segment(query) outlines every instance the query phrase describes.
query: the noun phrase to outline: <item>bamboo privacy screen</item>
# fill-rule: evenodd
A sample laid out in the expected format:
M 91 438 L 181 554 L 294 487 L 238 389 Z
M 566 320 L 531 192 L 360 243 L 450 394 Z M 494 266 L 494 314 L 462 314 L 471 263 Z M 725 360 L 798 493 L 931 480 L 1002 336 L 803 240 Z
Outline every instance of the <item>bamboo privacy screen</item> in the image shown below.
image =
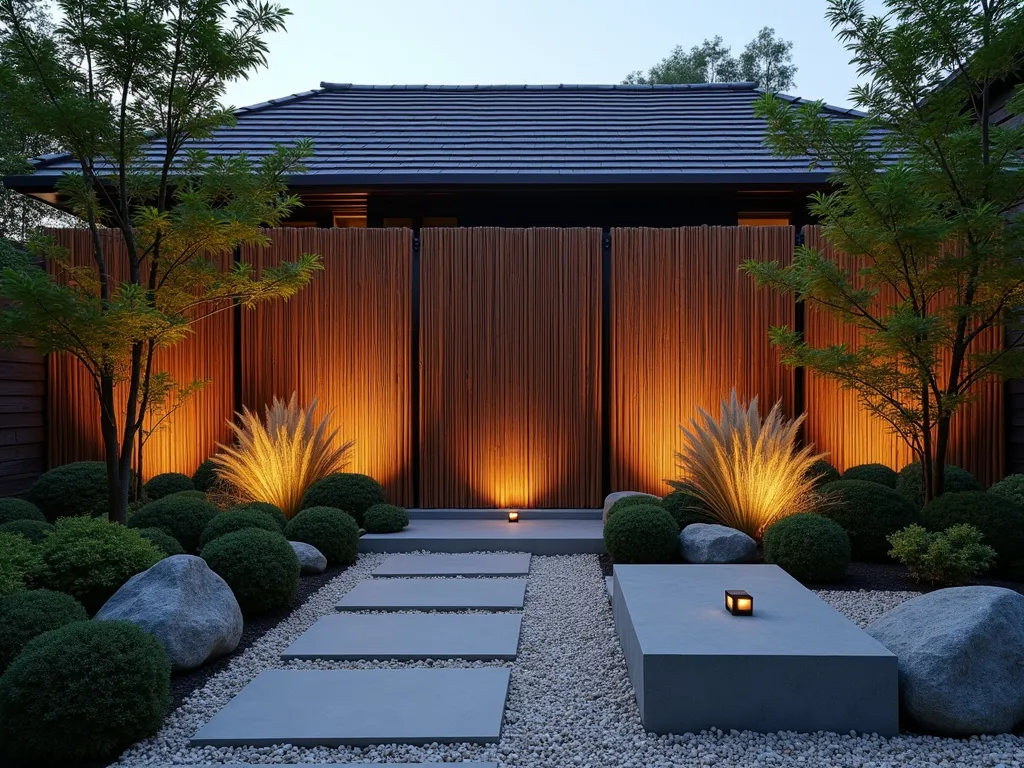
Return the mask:
M 268 232 L 273 244 L 268 248 L 243 248 L 242 259 L 257 268 L 293 259 L 304 252 L 320 254 L 325 269 L 299 295 L 286 302 L 270 302 L 242 312 L 242 401 L 247 407 L 261 410 L 276 396 L 285 397 L 298 390 L 300 402 L 307 403 L 318 397 L 318 415 L 332 411 L 331 428 L 339 427 L 338 440 L 355 439 L 353 463 L 348 470 L 368 474 L 383 484 L 390 502 L 405 505 L 412 504 L 411 472 L 411 230 L 402 229 L 276 229 Z
M 897 469 L 914 460 L 909 448 L 878 419 L 873 417 L 859 404 L 855 393 L 841 388 L 835 381 L 806 372 L 805 399 L 808 417 L 805 423 L 806 439 L 829 454 L 828 460 L 840 470 L 859 464 L 877 462 Z M 976 400 L 963 408 L 952 421 L 949 462 L 968 470 L 986 486 L 1003 476 L 1005 445 L 1002 385 L 995 380 L 981 383 L 976 389 Z M 808 304 L 805 317 L 806 340 L 814 346 L 842 343 L 857 345 L 858 329 L 843 325 L 827 314 Z M 845 268 L 858 268 L 862 263 L 854 257 L 833 251 L 824 240 L 819 226 L 804 229 L 806 245 L 820 249 Z M 985 349 L 998 349 L 1003 343 L 1001 328 L 993 328 L 978 341 Z
M 189 475 L 214 451 L 216 443 L 230 438 L 226 424 L 233 415 L 234 375 L 230 352 L 233 342 L 231 308 L 195 323 L 193 335 L 180 344 L 156 352 L 153 370 L 169 372 L 181 386 L 196 380 L 207 380 L 207 384 L 168 418 L 145 444 L 143 475 L 147 478 L 162 472 L 182 472 Z M 48 355 L 48 455 L 50 466 L 81 460 L 99 460 L 103 458 L 98 399 L 91 378 L 81 363 L 66 354 Z M 84 229 L 56 229 L 49 232 L 61 246 L 68 249 L 71 262 L 78 267 L 94 265 L 90 233 Z M 108 230 L 100 234 L 113 278 L 122 280 L 127 274 L 127 260 L 120 232 Z M 228 253 L 212 257 L 223 269 L 230 265 L 232 255 Z
M 478 229 L 426 229 L 421 232 L 421 504 L 425 507 L 596 507 L 601 501 L 600 438 L 601 231 L 597 229 Z
M 660 495 L 668 491 L 663 480 L 679 476 L 673 456 L 683 443 L 679 425 L 688 426 L 700 406 L 717 418 L 720 401 L 735 387 L 742 400 L 758 396 L 763 413 L 781 398 L 785 412 L 794 413 L 793 373 L 779 365 L 779 356 L 768 341 L 768 329 L 774 325 L 794 325 L 795 308 L 792 300 L 769 291 L 757 290 L 752 279 L 738 271 L 739 264 L 747 258 L 788 263 L 793 253 L 794 231 L 793 227 L 688 227 L 672 229 L 612 229 L 612 288 L 610 358 L 610 410 L 611 490 L 640 490 Z

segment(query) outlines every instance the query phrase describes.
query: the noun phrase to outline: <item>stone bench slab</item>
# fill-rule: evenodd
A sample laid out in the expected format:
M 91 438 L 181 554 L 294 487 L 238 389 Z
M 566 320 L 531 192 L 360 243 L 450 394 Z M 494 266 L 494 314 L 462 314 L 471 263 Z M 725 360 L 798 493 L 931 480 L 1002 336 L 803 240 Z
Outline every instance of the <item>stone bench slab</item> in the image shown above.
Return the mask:
M 529 573 L 531 555 L 527 553 L 514 553 L 510 554 L 434 554 L 427 555 L 403 554 L 392 555 L 372 573 L 374 577 L 404 577 L 449 576 L 475 577 L 524 576 Z
M 429 659 L 512 660 L 516 658 L 523 615 L 510 613 L 488 614 L 471 614 L 401 613 L 379 614 L 343 613 L 322 617 L 282 653 L 283 660 L 325 659 L 345 661 L 360 660 L 396 660 L 403 661 Z
M 366 579 L 358 584 L 340 600 L 336 607 L 340 611 L 374 610 L 385 611 L 412 610 L 426 611 L 489 610 L 506 610 L 521 609 L 524 603 L 526 584 L 526 579 L 388 579 Z
M 268 746 L 285 743 L 300 746 L 367 746 L 376 744 L 487 743 L 498 742 L 511 672 L 506 668 L 473 669 L 290 670 L 264 670 L 190 739 L 191 746 Z

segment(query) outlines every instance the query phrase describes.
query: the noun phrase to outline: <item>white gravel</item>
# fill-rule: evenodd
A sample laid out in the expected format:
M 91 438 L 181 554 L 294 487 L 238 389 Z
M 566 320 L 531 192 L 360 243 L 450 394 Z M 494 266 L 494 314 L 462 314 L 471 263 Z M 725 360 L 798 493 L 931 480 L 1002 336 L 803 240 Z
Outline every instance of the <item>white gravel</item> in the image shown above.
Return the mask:
M 278 653 L 322 615 L 333 612 L 336 599 L 369 575 L 385 555 L 362 555 L 358 563 L 331 581 L 281 624 L 275 627 L 175 711 L 157 736 L 128 750 L 118 766 L 243 763 L 374 763 L 497 761 L 502 768 L 752 768 L 766 766 L 813 768 L 935 768 L 1024 768 L 1024 739 L 1012 735 L 961 740 L 907 735 L 892 739 L 846 734 L 762 734 L 718 731 L 660 737 L 643 731 L 611 619 L 611 613 L 596 555 L 534 557 L 529 578 L 519 657 L 514 663 L 417 662 L 407 663 L 362 662 L 358 663 L 280 662 Z M 373 748 L 188 748 L 187 739 L 263 668 L 283 667 L 324 669 L 423 666 L 512 666 L 512 680 L 501 741 L 495 745 L 382 746 Z M 915 593 L 822 591 L 820 596 L 857 623 L 863 625 Z

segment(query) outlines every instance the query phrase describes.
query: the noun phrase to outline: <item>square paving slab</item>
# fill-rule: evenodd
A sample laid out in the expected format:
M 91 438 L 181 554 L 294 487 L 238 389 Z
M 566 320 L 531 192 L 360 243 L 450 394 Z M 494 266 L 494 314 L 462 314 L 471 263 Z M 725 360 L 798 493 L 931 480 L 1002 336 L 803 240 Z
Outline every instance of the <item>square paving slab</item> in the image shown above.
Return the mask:
M 366 746 L 374 744 L 491 743 L 499 739 L 510 674 L 507 668 L 474 669 L 310 670 L 265 670 L 192 737 L 191 746 L 268 746 L 287 743 L 299 746 Z
M 336 606 L 339 611 L 371 610 L 392 611 L 402 610 L 445 611 L 474 609 L 483 610 L 500 610 L 521 609 L 524 603 L 526 584 L 526 579 L 404 579 L 389 578 L 363 580 L 344 596 Z
M 402 661 L 426 659 L 511 660 L 516 658 L 523 615 L 510 613 L 486 614 L 461 614 L 403 613 L 379 614 L 342 613 L 321 618 L 282 653 L 282 659 L 381 660 L 393 659 Z
M 483 576 L 526 576 L 529 572 L 531 555 L 527 553 L 514 553 L 510 554 L 432 554 L 428 555 L 400 554 L 392 555 L 372 573 L 374 577 L 460 576 L 466 577 Z
M 645 728 L 658 733 L 696 732 L 712 727 L 763 732 L 856 731 L 890 736 L 898 733 L 898 672 L 896 656 L 779 568 L 772 565 L 616 565 L 612 599 L 614 621 Z M 753 596 L 754 616 L 734 617 L 724 609 L 725 589 L 745 590 Z

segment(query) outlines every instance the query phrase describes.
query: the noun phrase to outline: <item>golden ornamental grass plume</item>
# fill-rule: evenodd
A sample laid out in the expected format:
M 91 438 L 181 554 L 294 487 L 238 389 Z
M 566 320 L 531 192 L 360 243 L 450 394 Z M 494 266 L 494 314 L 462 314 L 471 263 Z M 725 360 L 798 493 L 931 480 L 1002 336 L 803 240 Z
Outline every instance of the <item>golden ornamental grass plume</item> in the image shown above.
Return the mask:
M 816 453 L 812 444 L 801 448 L 797 445 L 798 431 L 806 414 L 790 421 L 782 414 L 781 403 L 776 403 L 763 421 L 758 412 L 758 401 L 756 397 L 747 405 L 740 403 L 734 389 L 729 400 L 722 400 L 719 422 L 701 408 L 697 419 L 690 419 L 690 429 L 680 426 L 685 438 L 684 449 L 675 456 L 682 478 L 669 484 L 696 496 L 706 508 L 706 513 L 723 524 L 738 529 L 757 539 L 770 524 L 785 516 L 811 510 L 819 501 L 810 471 L 814 462 L 826 455 Z
M 220 450 L 212 459 L 216 464 L 219 477 L 233 486 L 249 500 L 268 502 L 280 508 L 289 519 L 298 511 L 303 495 L 310 485 L 328 475 L 343 470 L 350 462 L 354 441 L 334 446 L 337 429 L 328 433 L 329 412 L 317 425 L 314 419 L 317 399 L 304 409 L 297 404 L 297 392 L 287 402 L 276 397 L 265 412 L 265 423 L 254 413 L 245 408 L 238 416 L 239 425 L 229 424 L 235 434 L 236 442 L 233 446 L 219 446 Z

